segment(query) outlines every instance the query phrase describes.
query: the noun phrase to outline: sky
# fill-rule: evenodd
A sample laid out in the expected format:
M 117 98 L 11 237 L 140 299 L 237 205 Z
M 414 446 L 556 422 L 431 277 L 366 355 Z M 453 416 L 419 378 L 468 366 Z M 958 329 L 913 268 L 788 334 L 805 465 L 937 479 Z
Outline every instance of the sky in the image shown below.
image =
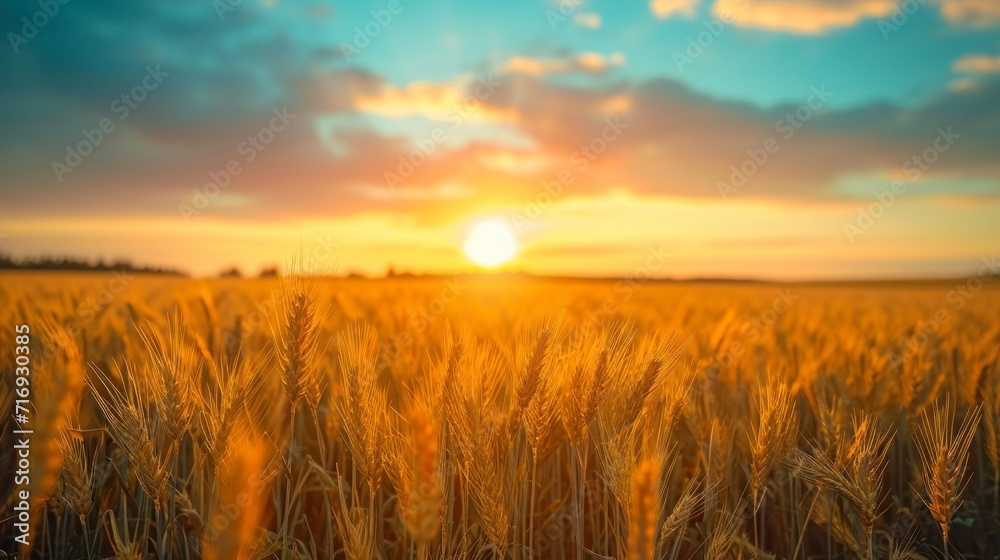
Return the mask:
M 477 270 L 462 248 L 471 230 L 485 221 L 502 223 L 512 231 L 519 252 L 503 269 L 555 275 L 819 279 L 951 277 L 971 274 L 1000 250 L 1000 7 L 996 0 L 562 0 L 516 0 L 500 3 L 418 0 L 335 2 L 277 0 L 121 1 L 39 0 L 0 5 L 5 44 L 0 47 L 0 253 L 132 260 L 209 276 L 234 265 L 249 273 L 303 254 L 325 270 L 380 275 L 392 270 L 444 274 Z

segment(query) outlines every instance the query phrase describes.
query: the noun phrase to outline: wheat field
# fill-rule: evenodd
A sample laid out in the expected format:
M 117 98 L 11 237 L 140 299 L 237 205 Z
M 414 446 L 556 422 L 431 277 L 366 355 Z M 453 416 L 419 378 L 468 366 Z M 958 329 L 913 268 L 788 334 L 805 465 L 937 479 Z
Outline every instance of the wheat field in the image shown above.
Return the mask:
M 346 279 L 303 277 L 204 280 L 138 275 L 113 286 L 106 275 L 19 273 L 0 277 L 0 322 L 9 333 L 0 344 L 4 422 L 2 451 L 4 550 L 14 550 L 14 508 L 19 501 L 12 424 L 15 388 L 14 325 L 30 325 L 32 418 L 30 497 L 33 546 L 20 552 L 39 558 L 345 558 L 352 559 L 511 558 L 628 559 L 729 558 L 997 558 L 1000 472 L 1000 292 L 989 283 L 769 284 L 556 280 L 497 277 Z

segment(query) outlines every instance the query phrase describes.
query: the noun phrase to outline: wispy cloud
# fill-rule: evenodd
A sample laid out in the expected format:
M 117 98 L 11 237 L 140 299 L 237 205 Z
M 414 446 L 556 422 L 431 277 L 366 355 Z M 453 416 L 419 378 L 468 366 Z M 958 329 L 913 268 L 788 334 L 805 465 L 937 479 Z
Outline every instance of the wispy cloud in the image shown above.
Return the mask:
M 508 60 L 501 68 L 502 72 L 539 76 L 554 74 L 578 73 L 594 75 L 600 75 L 615 67 L 625 65 L 625 57 L 620 53 L 613 53 L 607 56 L 597 52 L 587 52 L 561 57 L 541 57 L 515 56 Z
M 688 17 L 693 17 L 700 0 L 650 0 L 650 8 L 654 16 L 660 19 L 664 19 L 676 14 Z
M 982 27 L 1000 24 L 1000 4 L 994 0 L 937 0 L 943 16 L 950 21 L 957 23 L 974 27 Z
M 958 60 L 953 64 L 953 68 L 956 72 L 973 73 L 1000 73 L 1000 55 L 993 56 L 985 55 L 969 55 Z
M 714 6 L 714 13 L 719 16 L 731 17 L 736 25 L 763 29 L 773 31 L 803 34 L 821 34 L 837 29 L 855 26 L 862 20 L 889 16 L 897 5 L 897 0 L 723 0 L 717 0 Z

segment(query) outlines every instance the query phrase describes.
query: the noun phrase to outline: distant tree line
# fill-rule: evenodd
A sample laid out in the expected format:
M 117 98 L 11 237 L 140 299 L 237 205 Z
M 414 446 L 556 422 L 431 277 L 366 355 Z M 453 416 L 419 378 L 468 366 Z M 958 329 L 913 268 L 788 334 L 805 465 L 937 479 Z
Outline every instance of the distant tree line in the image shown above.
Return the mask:
M 156 266 L 137 266 L 126 260 L 118 260 L 111 262 L 106 262 L 102 259 L 95 262 L 71 257 L 52 257 L 48 256 L 21 258 L 16 259 L 8 255 L 0 255 L 0 270 L 50 270 L 73 271 L 109 271 L 113 270 L 142 273 L 151 273 L 182 276 L 187 276 L 185 272 L 175 269 Z

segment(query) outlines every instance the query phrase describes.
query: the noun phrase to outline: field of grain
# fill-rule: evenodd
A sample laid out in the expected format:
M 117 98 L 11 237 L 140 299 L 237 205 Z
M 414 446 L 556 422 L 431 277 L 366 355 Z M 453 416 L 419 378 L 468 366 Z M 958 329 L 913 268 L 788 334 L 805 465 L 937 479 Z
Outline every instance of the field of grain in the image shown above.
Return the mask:
M 30 326 L 32 426 L 30 493 L 32 556 L 42 558 L 568 558 L 572 559 L 783 558 L 997 558 L 1000 461 L 1000 293 L 987 277 L 969 282 L 845 285 L 620 282 L 488 277 L 367 280 L 306 278 L 193 280 L 167 277 L 21 273 L 0 276 L 2 400 L 3 549 L 14 550 L 19 492 L 14 427 L 16 324 Z

